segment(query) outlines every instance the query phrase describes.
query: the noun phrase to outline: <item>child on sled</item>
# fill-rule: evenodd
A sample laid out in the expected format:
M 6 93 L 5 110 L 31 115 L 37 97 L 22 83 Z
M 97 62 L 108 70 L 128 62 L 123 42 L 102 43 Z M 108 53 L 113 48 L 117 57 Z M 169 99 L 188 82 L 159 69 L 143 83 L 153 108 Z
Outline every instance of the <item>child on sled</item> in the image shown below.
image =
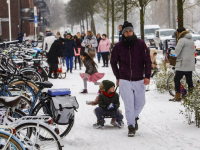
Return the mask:
M 96 105 L 98 102 L 99 106 L 100 107 L 95 108 L 95 112 L 97 119 L 97 123 L 93 125 L 96 127 L 101 125 L 102 123 L 102 116 L 108 116 L 113 117 L 111 121 L 111 124 L 114 126 L 120 126 L 124 125 L 123 120 L 122 122 L 123 116 L 119 110 L 118 109 L 120 105 L 119 99 L 119 95 L 115 92 L 115 85 L 112 81 L 106 80 L 105 80 L 101 82 L 100 87 L 100 93 L 98 97 L 97 97 L 95 101 L 89 103 L 87 104 Z M 116 118 L 118 118 L 118 120 L 116 123 Z M 104 126 L 104 123 L 103 124 Z

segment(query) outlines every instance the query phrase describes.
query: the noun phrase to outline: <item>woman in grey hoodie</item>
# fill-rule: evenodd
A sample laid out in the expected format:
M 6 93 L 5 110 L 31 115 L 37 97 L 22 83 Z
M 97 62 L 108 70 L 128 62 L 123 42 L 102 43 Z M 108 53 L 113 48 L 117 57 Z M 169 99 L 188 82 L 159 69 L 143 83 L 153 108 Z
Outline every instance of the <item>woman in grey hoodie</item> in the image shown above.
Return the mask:
M 87 31 L 87 35 L 81 44 L 82 47 L 85 47 L 85 52 L 88 53 L 88 49 L 91 49 L 96 51 L 96 47 L 98 46 L 97 40 L 92 31 Z

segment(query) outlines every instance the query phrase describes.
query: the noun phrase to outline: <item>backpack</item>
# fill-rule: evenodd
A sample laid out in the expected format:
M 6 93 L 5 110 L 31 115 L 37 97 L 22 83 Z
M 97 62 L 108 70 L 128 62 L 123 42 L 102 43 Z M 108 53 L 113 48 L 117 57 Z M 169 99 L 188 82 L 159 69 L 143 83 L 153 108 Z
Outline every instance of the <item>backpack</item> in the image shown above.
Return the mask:
M 77 101 L 75 96 L 66 95 L 64 96 L 60 96 L 52 97 L 52 100 L 50 102 L 50 109 L 52 113 L 55 124 L 56 123 L 60 125 L 66 125 L 68 124 L 70 119 L 73 117 L 74 117 L 74 110 L 78 109 L 79 107 L 79 105 Z

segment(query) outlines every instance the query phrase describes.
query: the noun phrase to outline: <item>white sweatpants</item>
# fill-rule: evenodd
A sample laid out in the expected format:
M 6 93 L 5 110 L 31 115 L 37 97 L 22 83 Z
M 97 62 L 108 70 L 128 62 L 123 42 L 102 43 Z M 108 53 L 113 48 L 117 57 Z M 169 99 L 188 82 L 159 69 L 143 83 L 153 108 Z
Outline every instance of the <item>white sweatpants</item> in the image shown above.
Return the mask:
M 120 94 L 124 102 L 125 108 L 125 113 L 127 121 L 128 127 L 129 125 L 133 125 L 134 128 L 135 126 L 135 118 L 139 117 L 139 115 L 143 108 L 145 104 L 145 96 L 146 86 L 143 84 L 144 80 L 136 81 L 131 81 L 120 79 L 119 84 L 119 86 Z

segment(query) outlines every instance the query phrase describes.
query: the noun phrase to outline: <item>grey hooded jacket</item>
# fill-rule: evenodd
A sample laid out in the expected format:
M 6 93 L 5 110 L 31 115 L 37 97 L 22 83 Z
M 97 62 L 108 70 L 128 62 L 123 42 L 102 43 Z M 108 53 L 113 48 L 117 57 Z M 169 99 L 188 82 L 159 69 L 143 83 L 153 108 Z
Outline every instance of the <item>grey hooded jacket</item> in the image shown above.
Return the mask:
M 175 69 L 177 71 L 194 71 L 195 69 L 195 55 L 194 57 L 195 48 L 194 43 L 192 39 L 192 36 L 188 31 L 183 31 L 179 37 L 178 43 L 176 47 L 175 52 L 174 54 L 178 56 L 177 57 Z
M 87 38 L 87 35 L 86 37 L 81 44 L 82 47 L 85 47 L 85 52 L 88 53 L 88 47 L 87 49 L 86 44 L 90 45 L 93 47 L 90 49 L 94 49 L 96 52 L 96 48 L 98 45 L 97 40 L 95 36 L 91 36 L 93 37 L 90 39 Z

